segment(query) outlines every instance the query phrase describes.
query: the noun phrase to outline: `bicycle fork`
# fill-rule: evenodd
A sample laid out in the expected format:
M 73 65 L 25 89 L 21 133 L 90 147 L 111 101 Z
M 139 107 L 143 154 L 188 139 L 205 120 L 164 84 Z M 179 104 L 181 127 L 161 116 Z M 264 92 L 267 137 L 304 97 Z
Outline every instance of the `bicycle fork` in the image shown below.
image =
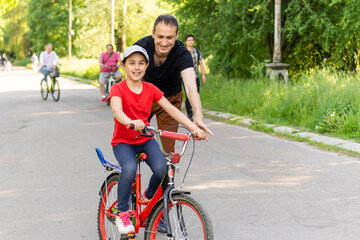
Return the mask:
M 168 164 L 168 186 L 165 191 L 163 200 L 164 202 L 163 216 L 165 223 L 167 235 L 169 238 L 169 240 L 175 239 L 173 237 L 169 216 L 169 202 L 171 202 L 173 208 L 176 208 L 177 219 L 175 220 L 180 223 L 180 227 L 183 233 L 184 233 L 184 237 L 186 237 L 186 229 L 182 213 L 182 209 L 181 206 L 176 206 L 177 202 L 172 199 L 172 195 L 176 193 L 173 192 L 179 190 L 179 188 L 175 188 L 174 185 L 174 169 L 173 169 L 171 164 Z M 188 192 L 179 192 L 176 194 L 182 193 L 187 194 L 191 194 Z

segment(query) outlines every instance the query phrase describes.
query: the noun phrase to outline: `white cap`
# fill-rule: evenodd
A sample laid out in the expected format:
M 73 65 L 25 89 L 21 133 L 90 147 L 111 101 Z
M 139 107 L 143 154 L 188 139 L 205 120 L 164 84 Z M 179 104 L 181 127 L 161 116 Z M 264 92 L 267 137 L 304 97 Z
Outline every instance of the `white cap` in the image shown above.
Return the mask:
M 149 61 L 149 57 L 146 50 L 140 46 L 136 45 L 133 45 L 129 47 L 124 51 L 123 60 L 124 60 L 132 54 L 136 52 L 142 53 L 145 57 L 148 63 Z

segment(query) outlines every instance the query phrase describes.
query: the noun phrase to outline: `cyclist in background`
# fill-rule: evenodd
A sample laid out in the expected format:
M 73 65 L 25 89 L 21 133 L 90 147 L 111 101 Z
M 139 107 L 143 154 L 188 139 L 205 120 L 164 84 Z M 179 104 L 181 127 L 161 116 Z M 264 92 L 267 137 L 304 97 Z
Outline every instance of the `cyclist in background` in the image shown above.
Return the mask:
M 49 43 L 45 45 L 45 51 L 41 52 L 40 57 L 40 73 L 41 71 L 44 75 L 44 79 L 46 83 L 47 80 L 47 77 L 60 62 L 59 63 L 59 59 L 55 51 L 52 51 L 52 47 L 53 47 L 51 43 Z M 54 66 L 54 62 L 56 63 Z
M 118 65 L 118 62 L 121 62 L 121 58 L 119 54 L 118 53 L 113 51 L 113 47 L 111 43 L 106 46 L 106 51 L 100 54 L 99 59 L 99 63 L 101 68 L 99 77 L 100 91 L 102 97 L 101 101 L 103 102 L 106 100 L 105 93 L 105 82 L 109 79 L 111 71 L 111 67 L 102 67 L 105 65 Z M 122 75 L 122 74 L 118 69 L 118 67 L 113 67 L 115 82 L 117 82 L 121 81 Z

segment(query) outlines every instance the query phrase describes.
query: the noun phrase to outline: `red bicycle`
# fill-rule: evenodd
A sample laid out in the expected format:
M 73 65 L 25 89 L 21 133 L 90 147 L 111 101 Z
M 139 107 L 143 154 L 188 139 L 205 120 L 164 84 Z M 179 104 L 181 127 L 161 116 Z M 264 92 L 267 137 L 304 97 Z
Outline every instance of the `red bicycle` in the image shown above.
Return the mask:
M 140 168 L 141 162 L 145 162 L 148 156 L 144 153 L 136 155 L 138 170 L 132 186 L 132 192 L 129 201 L 131 219 L 135 228 L 135 234 L 123 235 L 118 232 L 115 223 L 117 199 L 117 188 L 118 182 L 121 172 L 121 167 L 106 160 L 99 148 L 96 148 L 97 155 L 105 169 L 105 180 L 99 193 L 100 197 L 98 212 L 98 230 L 99 238 L 103 240 L 123 239 L 135 238 L 139 231 L 140 227 L 145 228 L 144 235 L 145 240 L 165 239 L 172 240 L 214 240 L 212 224 L 207 213 L 199 203 L 189 196 L 190 192 L 180 190 L 183 186 L 186 172 L 181 187 L 175 187 L 174 176 L 174 170 L 179 162 L 187 147 L 189 140 L 194 139 L 195 134 L 188 130 L 188 134 L 177 133 L 168 131 L 156 131 L 154 127 L 147 126 L 140 135 L 150 137 L 154 136 L 159 144 L 160 148 L 167 160 L 167 165 L 168 171 L 162 182 L 151 200 L 144 199 L 141 195 L 141 177 Z M 166 153 L 161 145 L 160 137 L 164 137 L 182 141 L 182 145 L 180 153 Z M 165 222 L 166 229 L 162 229 L 159 225 L 161 221 Z M 190 159 L 188 169 L 191 163 Z

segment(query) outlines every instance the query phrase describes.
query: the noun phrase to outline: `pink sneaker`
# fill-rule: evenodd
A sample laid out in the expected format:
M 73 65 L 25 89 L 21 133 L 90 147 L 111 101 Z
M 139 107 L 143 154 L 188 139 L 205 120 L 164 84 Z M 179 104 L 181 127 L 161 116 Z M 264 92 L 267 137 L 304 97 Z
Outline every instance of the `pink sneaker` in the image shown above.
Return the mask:
M 105 102 L 106 100 L 106 98 L 104 97 L 102 97 L 101 102 Z
M 125 211 L 127 212 L 122 212 L 117 215 L 115 221 L 116 221 L 116 225 L 120 234 L 127 234 L 134 233 L 135 231 L 134 227 L 131 222 L 130 219 L 129 211 Z

